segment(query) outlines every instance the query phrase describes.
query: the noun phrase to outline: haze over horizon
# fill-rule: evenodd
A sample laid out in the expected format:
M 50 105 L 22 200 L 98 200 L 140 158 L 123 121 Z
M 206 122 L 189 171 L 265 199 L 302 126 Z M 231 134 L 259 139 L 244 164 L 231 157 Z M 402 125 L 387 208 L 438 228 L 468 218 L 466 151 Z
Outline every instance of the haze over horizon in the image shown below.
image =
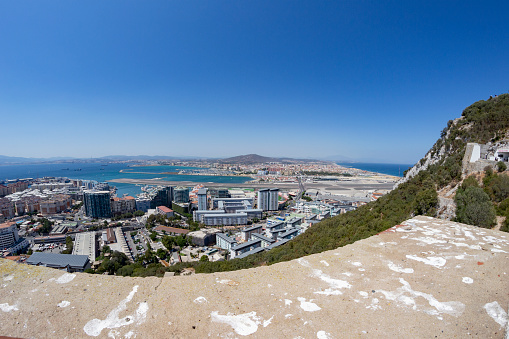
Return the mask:
M 347 158 L 410 164 L 417 162 L 435 142 L 448 120 L 458 118 L 464 108 L 476 101 L 507 92 L 509 41 L 503 38 L 509 31 L 505 16 L 509 9 L 507 2 L 480 3 L 471 1 L 418 3 L 394 1 L 388 3 L 279 1 L 235 2 L 231 1 L 205 2 L 68 2 L 5 1 L 0 4 L 0 42 L 0 113 L 4 142 L 0 155 L 23 157 L 100 157 L 114 154 L 223 157 L 254 153 L 266 156 L 317 159 L 339 154 Z

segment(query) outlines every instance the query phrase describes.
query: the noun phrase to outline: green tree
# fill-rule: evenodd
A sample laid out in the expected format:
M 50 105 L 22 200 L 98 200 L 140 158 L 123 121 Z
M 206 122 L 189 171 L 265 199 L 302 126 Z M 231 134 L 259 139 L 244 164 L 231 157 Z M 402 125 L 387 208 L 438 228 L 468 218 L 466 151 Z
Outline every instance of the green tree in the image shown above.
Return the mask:
M 150 234 L 150 238 L 152 241 L 156 241 L 157 237 L 157 233 L 155 232 L 151 232 Z
M 489 196 L 480 188 L 471 186 L 466 188 L 465 190 L 458 190 L 455 199 L 457 205 L 456 214 L 456 221 L 486 228 L 491 228 L 495 222 L 495 210 L 493 205 L 490 200 Z
M 438 203 L 438 196 L 436 190 L 430 188 L 428 189 L 422 190 L 417 193 L 415 200 L 416 207 L 415 213 L 422 215 L 434 216 L 436 214 Z
M 180 235 L 175 238 L 175 241 L 178 247 L 179 246 L 181 248 L 185 247 L 188 243 L 187 239 L 186 238 L 184 234 L 184 236 Z
M 175 242 L 174 243 L 174 238 L 170 236 L 166 235 L 164 237 L 163 235 L 162 241 L 163 245 L 170 251 L 172 251 L 173 245 Z
M 479 184 L 475 176 L 473 175 L 471 175 L 464 180 L 460 187 L 464 190 L 468 187 L 472 186 L 473 187 L 479 187 Z
M 167 252 L 160 248 L 156 251 L 156 254 L 159 258 L 164 260 L 166 258 Z
M 66 249 L 61 252 L 63 254 L 72 254 L 73 246 L 73 242 L 71 237 L 70 236 L 66 236 Z
M 499 175 L 495 175 L 489 181 L 488 185 L 485 186 L 485 190 L 489 195 L 495 202 L 500 202 L 509 197 L 509 176 L 503 174 Z
M 209 260 L 209 259 L 207 255 L 202 255 L 200 258 L 200 262 L 208 262 Z
M 507 170 L 507 166 L 504 162 L 500 161 L 497 164 L 498 173 L 499 172 L 505 172 L 503 171 Z

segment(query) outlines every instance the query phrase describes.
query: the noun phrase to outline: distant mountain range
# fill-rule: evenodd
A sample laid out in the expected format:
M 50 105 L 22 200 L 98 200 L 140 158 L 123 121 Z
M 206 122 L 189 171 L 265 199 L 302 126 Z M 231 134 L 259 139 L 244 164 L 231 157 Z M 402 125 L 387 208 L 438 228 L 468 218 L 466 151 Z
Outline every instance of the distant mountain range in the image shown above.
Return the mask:
M 156 156 L 142 155 L 131 156 L 125 155 L 112 155 L 95 158 L 56 157 L 44 158 L 31 158 L 6 156 L 0 155 L 0 165 L 17 164 L 42 163 L 59 162 L 99 162 L 103 161 L 107 162 L 112 161 L 150 161 L 173 160 L 199 160 L 207 162 L 215 162 L 233 164 L 248 164 L 269 163 L 273 162 L 278 163 L 297 163 L 320 162 L 341 162 L 350 163 L 360 162 L 381 163 L 385 161 L 377 161 L 377 159 L 355 159 L 340 155 L 336 155 L 318 158 L 317 159 L 303 158 L 298 159 L 285 157 L 268 157 L 255 154 L 248 154 L 225 158 L 202 157 L 190 156 L 166 156 L 154 155 Z
M 23 164 L 27 163 L 48 162 L 57 161 L 70 160 L 74 158 L 68 157 L 62 157 L 40 158 L 35 158 L 13 157 L 0 155 L 0 164 Z
M 312 159 L 298 159 L 288 158 L 282 157 L 284 158 L 267 157 L 256 154 L 248 154 L 246 155 L 242 155 L 223 159 L 217 160 L 217 162 L 231 164 L 248 164 L 271 163 L 271 162 L 278 163 L 292 163 L 313 162 L 324 162 L 324 161 Z
M 106 156 L 97 158 L 85 158 L 63 157 L 37 158 L 13 157 L 0 155 L 0 165 L 17 164 L 42 163 L 61 162 L 95 162 L 122 161 L 146 161 L 169 160 L 180 160 L 203 159 L 209 159 L 211 158 L 197 157 L 188 157 L 184 156 L 180 157 L 166 156 L 157 156 L 139 155 L 135 156 L 117 155 Z
M 245 164 L 268 163 L 272 162 L 279 163 L 291 163 L 314 162 L 325 162 L 321 160 L 307 159 L 277 158 L 273 157 L 267 157 L 255 154 L 247 154 L 223 159 L 202 157 L 182 156 L 178 157 L 174 156 L 157 156 L 139 155 L 135 156 L 117 155 L 113 155 L 96 158 L 81 158 L 63 157 L 41 158 L 35 158 L 13 157 L 0 155 L 0 165 L 17 164 L 41 163 L 58 162 L 97 162 L 120 161 L 150 161 L 173 160 L 200 160 L 206 162 L 216 162 L 232 164 Z

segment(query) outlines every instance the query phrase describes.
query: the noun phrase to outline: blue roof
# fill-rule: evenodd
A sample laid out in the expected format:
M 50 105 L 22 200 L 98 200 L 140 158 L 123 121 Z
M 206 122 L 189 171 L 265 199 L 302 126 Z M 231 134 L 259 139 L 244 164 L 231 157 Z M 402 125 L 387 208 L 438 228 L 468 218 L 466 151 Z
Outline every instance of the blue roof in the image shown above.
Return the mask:
M 282 221 L 269 225 L 266 225 L 266 228 L 272 228 L 280 226 L 286 224 Z
M 289 241 L 291 240 L 289 239 L 284 239 L 286 240 L 282 240 L 275 243 L 265 248 L 266 250 L 270 250 L 274 248 L 284 244 Z
M 254 239 L 256 240 L 251 240 L 244 243 L 239 244 L 231 249 L 235 250 L 238 250 L 243 248 L 248 247 L 262 241 L 259 239 Z
M 238 258 L 240 259 L 248 256 L 252 254 L 258 253 L 264 251 L 265 249 L 261 247 L 258 247 L 250 251 L 243 253 L 236 257 L 234 258 Z
M 275 240 L 264 236 L 260 234 L 255 233 L 250 236 L 254 237 L 253 236 L 258 238 L 267 242 L 273 243 Z
M 280 234 L 278 234 L 278 237 L 284 238 L 285 237 L 295 233 L 299 231 L 299 230 L 295 228 L 290 228 L 292 229 L 288 229 L 284 230 L 287 232 Z
M 242 230 L 244 232 L 246 232 L 261 228 L 262 228 L 262 225 L 256 225 L 249 227 Z
M 219 237 L 230 243 L 236 243 L 236 240 L 223 233 L 216 233 L 216 237 Z
M 85 255 L 58 254 L 54 253 L 34 252 L 26 261 L 26 263 L 32 265 L 39 265 L 51 267 L 65 267 L 69 266 L 75 268 L 84 268 L 89 261 L 89 256 Z

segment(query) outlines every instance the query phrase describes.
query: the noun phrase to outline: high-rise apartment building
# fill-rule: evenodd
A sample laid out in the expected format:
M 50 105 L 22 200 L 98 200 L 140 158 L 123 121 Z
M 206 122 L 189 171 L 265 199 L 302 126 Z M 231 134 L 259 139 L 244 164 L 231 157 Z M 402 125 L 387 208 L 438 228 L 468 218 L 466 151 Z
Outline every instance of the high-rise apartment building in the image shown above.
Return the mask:
M 173 202 L 178 203 L 188 203 L 189 201 L 189 188 L 185 187 L 178 187 L 174 189 L 174 197 Z
M 207 189 L 208 188 L 202 188 L 197 191 L 198 202 L 198 210 L 207 210 L 208 203 L 207 205 L 208 198 Z
M 84 204 L 87 217 L 98 218 L 107 218 L 111 217 L 110 191 L 84 191 Z
M 132 213 L 136 211 L 136 201 L 134 197 L 128 196 L 126 196 L 121 198 L 115 197 L 111 199 L 111 206 L 112 214 L 115 215 L 119 215 L 127 213 Z
M 264 211 L 270 210 L 271 211 L 278 210 L 278 203 L 279 189 L 275 188 L 271 189 L 260 189 L 258 192 L 258 209 L 262 209 Z
M 174 198 L 174 189 L 172 186 L 168 186 L 164 187 L 161 186 L 156 188 L 158 189 L 153 193 L 151 195 L 151 199 L 150 208 L 154 209 L 158 206 L 162 206 L 171 207 L 171 204 Z

